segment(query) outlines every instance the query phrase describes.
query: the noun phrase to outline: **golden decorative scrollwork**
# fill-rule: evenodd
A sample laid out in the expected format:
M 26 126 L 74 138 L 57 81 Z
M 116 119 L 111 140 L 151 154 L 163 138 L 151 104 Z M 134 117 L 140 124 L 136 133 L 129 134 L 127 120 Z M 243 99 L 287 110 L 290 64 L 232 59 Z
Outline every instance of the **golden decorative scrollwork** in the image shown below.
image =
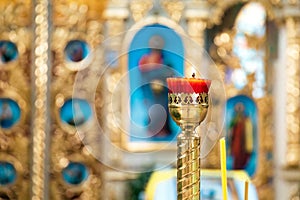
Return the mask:
M 22 28 L 29 26 L 32 20 L 31 19 L 31 12 L 29 12 L 31 8 L 31 1 L 29 0 L 21 1 L 11 1 L 5 0 L 0 2 L 0 9 L 1 11 L 0 15 L 1 23 L 0 31 L 3 33 L 2 31 L 7 31 L 7 32 L 15 30 L 14 26 L 15 27 L 24 27 Z
M 176 22 L 179 22 L 182 16 L 183 11 L 184 7 L 184 2 L 179 0 L 174 0 L 170 1 L 168 0 L 164 0 L 163 2 L 162 0 L 162 5 L 166 11 L 169 15 L 170 18 Z
M 138 21 L 145 17 L 148 11 L 152 8 L 153 4 L 152 0 L 133 0 L 130 5 L 130 9 L 132 13 L 132 16 L 135 21 Z
M 287 99 L 286 110 L 286 125 L 288 137 L 287 140 L 287 158 L 286 162 L 289 167 L 299 167 L 300 163 L 300 156 L 299 158 L 300 150 L 300 116 L 299 118 L 300 106 L 299 102 L 300 94 L 300 84 L 299 86 L 300 78 L 300 72 L 299 68 L 300 62 L 300 17 L 296 18 L 290 17 L 286 19 L 287 37 L 287 60 L 286 71 L 287 75 L 286 84 Z
M 31 110 L 30 82 L 30 66 L 31 44 L 32 41 L 30 24 L 31 22 L 31 6 L 30 1 L 0 1 L 0 20 L 1 24 L 0 31 L 0 41 L 9 41 L 16 45 L 17 51 L 17 57 L 13 60 L 3 63 L 1 57 L 0 84 L 0 97 L 10 99 L 17 103 L 20 109 L 20 118 L 11 128 L 0 128 L 0 161 L 12 164 L 15 168 L 17 177 L 14 183 L 7 186 L 0 186 L 0 192 L 2 196 L 5 196 L 11 199 L 17 199 L 21 196 L 25 198 L 29 198 L 30 190 L 29 192 L 30 180 L 29 176 L 30 172 L 30 151 L 29 147 L 30 141 L 30 115 L 29 111 Z M 1 110 L 4 108 L 1 105 Z
M 54 120 L 52 124 L 51 167 L 52 180 L 50 181 L 51 189 L 50 195 L 51 199 L 59 199 L 79 197 L 83 199 L 101 199 L 102 175 L 103 168 L 102 164 L 93 157 L 89 146 L 100 146 L 97 131 L 97 118 L 102 118 L 102 106 L 96 103 L 103 98 L 100 90 L 94 91 L 92 86 L 98 84 L 99 67 L 101 69 L 102 58 L 99 46 L 103 39 L 102 30 L 102 13 L 105 1 L 73 1 L 54 1 L 53 26 L 54 24 L 51 47 L 53 54 L 53 63 L 51 91 L 52 97 L 51 107 L 54 108 L 52 114 Z M 77 98 L 84 99 L 93 108 L 95 107 L 93 115 L 85 124 L 78 126 L 73 126 L 63 122 L 61 118 L 60 111 L 62 106 L 66 101 L 73 98 Z M 71 162 L 78 162 L 84 164 L 88 169 L 89 176 L 82 184 L 74 186 L 69 185 L 62 177 L 62 170 Z M 78 62 L 74 62 L 66 60 L 66 55 L 65 48 L 69 42 L 76 40 L 82 41 L 86 43 L 89 49 L 87 57 Z M 103 153 L 101 152 L 92 152 L 94 155 Z

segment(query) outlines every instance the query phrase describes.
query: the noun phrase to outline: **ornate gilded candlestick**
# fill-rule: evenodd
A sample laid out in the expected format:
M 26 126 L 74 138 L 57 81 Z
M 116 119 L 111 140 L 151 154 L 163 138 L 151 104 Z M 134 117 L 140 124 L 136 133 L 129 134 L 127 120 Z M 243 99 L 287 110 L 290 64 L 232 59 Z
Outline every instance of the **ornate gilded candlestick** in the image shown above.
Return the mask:
M 181 127 L 182 131 L 177 138 L 177 200 L 200 200 L 200 136 L 195 132 L 195 128 L 205 119 L 209 107 L 208 93 L 211 81 L 202 79 L 195 79 L 193 73 L 193 78 L 168 78 L 167 82 L 169 90 L 168 96 L 169 100 L 169 111 L 174 121 Z

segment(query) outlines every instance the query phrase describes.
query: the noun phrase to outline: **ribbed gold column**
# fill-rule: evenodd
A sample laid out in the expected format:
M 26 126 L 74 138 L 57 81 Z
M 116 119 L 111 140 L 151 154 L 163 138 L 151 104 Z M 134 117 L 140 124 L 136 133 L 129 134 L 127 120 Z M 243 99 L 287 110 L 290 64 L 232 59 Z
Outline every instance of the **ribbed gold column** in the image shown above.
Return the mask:
M 33 81 L 33 104 L 32 127 L 33 146 L 32 159 L 32 200 L 38 200 L 45 199 L 45 165 L 46 151 L 47 119 L 47 113 L 48 101 L 47 103 L 48 85 L 49 79 L 48 74 L 49 66 L 48 62 L 49 56 L 48 52 L 49 48 L 48 40 L 49 38 L 49 25 L 48 20 L 49 10 L 48 12 L 49 0 L 34 0 L 34 22 L 33 63 L 32 75 Z
M 300 161 L 300 16 L 298 17 L 288 17 L 286 20 L 287 44 L 287 57 L 286 70 L 287 74 L 286 83 L 286 89 L 287 93 L 286 100 L 286 116 L 287 140 L 287 165 L 290 167 L 299 167 Z
M 187 137 L 185 134 L 181 133 L 177 139 L 177 196 L 177 200 L 200 200 L 200 137 L 196 135 L 197 136 L 193 136 Z

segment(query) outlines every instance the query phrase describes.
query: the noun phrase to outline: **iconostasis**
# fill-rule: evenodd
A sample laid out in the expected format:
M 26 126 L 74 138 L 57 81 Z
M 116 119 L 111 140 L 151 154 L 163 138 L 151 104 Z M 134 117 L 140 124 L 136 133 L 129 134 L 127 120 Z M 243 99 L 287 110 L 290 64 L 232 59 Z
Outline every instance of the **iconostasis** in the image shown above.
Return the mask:
M 220 82 L 213 86 L 210 100 L 213 108 L 206 117 L 214 122 L 199 128 L 199 133 L 206 133 L 202 148 L 202 167 L 208 169 L 220 169 L 217 140 L 223 135 L 227 141 L 227 170 L 241 170 L 251 178 L 254 190 L 261 199 L 274 199 L 274 125 L 274 69 L 275 61 L 280 56 L 278 52 L 279 28 L 286 30 L 286 71 L 287 83 L 283 92 L 288 100 L 284 104 L 286 110 L 280 123 L 284 124 L 287 140 L 286 169 L 298 169 L 300 161 L 299 106 L 300 20 L 299 1 L 227 1 L 133 0 L 129 1 L 117 0 L 108 1 L 107 6 L 103 0 L 55 0 L 17 1 L 1 0 L 0 5 L 0 194 L 0 199 L 94 199 L 126 199 L 130 186 L 137 193 L 142 195 L 153 170 L 172 168 L 176 165 L 176 138 L 180 130 L 170 117 L 167 107 L 168 101 L 167 95 L 166 78 L 172 76 L 212 77 Z M 220 189 L 218 180 L 206 177 L 205 181 L 216 183 L 216 188 L 204 189 L 201 194 L 213 199 Z M 236 194 L 241 190 L 234 186 Z

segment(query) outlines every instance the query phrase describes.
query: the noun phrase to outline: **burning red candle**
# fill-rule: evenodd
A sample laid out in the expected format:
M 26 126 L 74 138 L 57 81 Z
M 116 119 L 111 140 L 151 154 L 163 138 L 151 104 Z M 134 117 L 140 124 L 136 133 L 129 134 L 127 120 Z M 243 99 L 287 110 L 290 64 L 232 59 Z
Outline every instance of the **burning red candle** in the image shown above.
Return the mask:
M 167 82 L 170 94 L 171 93 L 208 93 L 211 83 L 211 81 L 206 79 L 202 79 L 196 78 L 192 77 L 194 78 L 167 78 Z

